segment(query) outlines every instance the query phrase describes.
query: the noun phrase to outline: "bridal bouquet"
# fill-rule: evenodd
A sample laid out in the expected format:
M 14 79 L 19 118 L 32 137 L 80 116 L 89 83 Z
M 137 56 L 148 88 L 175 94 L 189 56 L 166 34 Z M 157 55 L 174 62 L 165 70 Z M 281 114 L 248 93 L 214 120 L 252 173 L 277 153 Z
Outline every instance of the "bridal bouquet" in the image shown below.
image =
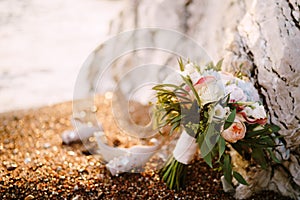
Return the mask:
M 229 152 L 233 149 L 237 151 L 244 159 L 254 162 L 265 169 L 272 161 L 279 162 L 272 151 L 276 148 L 275 140 L 277 137 L 275 133 L 279 131 L 279 127 L 267 123 L 267 117 L 266 112 L 263 106 L 259 101 L 259 96 L 252 84 L 241 79 L 221 71 L 222 60 L 215 65 L 211 63 L 204 66 L 199 66 L 190 62 L 184 63 L 180 58 L 179 62 L 180 70 L 180 82 L 177 78 L 175 83 L 166 83 L 157 85 L 153 88 L 156 92 L 157 101 L 155 105 L 154 114 L 157 128 L 169 127 L 169 134 L 176 132 L 181 133 L 171 157 L 160 172 L 162 180 L 166 182 L 169 188 L 174 189 L 179 189 L 184 186 L 184 182 L 186 174 L 187 166 L 192 160 L 199 149 L 201 156 L 210 167 L 217 167 L 218 170 L 223 171 L 225 179 L 228 183 L 232 183 L 234 177 L 239 183 L 247 185 L 248 184 L 241 174 L 234 170 Z

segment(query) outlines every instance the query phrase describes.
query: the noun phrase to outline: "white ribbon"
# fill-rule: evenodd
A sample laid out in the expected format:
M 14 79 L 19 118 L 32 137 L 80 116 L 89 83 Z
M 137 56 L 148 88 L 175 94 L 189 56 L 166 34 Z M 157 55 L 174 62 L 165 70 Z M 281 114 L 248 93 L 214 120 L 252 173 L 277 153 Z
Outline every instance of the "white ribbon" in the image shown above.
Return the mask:
M 188 134 L 187 134 L 185 130 L 184 130 L 180 136 L 175 148 L 173 152 L 173 155 L 175 159 L 181 163 L 185 164 L 189 164 L 193 158 L 197 150 L 198 143 L 197 145 L 196 140 L 196 139 Z

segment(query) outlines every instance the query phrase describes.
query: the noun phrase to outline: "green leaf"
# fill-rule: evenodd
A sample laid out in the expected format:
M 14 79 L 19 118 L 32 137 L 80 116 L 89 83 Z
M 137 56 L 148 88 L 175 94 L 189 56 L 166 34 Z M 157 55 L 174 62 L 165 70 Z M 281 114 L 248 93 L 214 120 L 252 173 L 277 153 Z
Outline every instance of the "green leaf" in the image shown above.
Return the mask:
M 267 150 L 273 161 L 277 163 L 281 163 L 281 161 L 277 158 L 272 150 L 273 149 L 268 148 Z
M 204 161 L 212 168 L 213 167 L 212 164 L 212 155 L 213 154 L 209 153 L 204 157 L 203 156 Z
M 252 150 L 252 154 L 251 154 L 254 160 L 260 165 L 261 165 L 262 168 L 265 169 L 267 168 L 267 163 L 264 152 L 263 151 L 261 148 L 253 148 Z
M 199 134 L 196 140 L 198 144 L 198 145 L 200 149 L 202 145 L 204 140 L 204 134 Z
M 229 115 L 225 121 L 224 127 L 224 131 L 225 130 L 231 126 L 234 121 L 236 114 L 236 109 L 234 109 Z
M 280 129 L 280 127 L 276 125 L 273 124 L 269 124 L 269 127 L 272 131 L 274 133 L 278 132 Z
M 226 143 L 223 137 L 220 137 L 218 142 L 219 154 L 219 160 L 220 160 L 222 156 L 225 151 Z
M 224 176 L 227 182 L 230 183 L 232 182 L 232 169 L 230 157 L 229 155 L 225 154 L 224 157 L 224 161 L 223 168 Z
M 176 122 L 180 122 L 181 120 L 181 119 L 185 116 L 179 115 L 175 117 L 169 122 L 172 124 Z
M 172 124 L 172 127 L 169 133 L 169 135 L 172 135 L 175 130 L 180 127 L 180 122 L 175 122 L 177 123 Z
M 182 76 L 181 76 L 182 78 L 188 86 L 189 86 L 193 93 L 196 99 L 199 106 L 201 105 L 201 101 L 199 96 L 193 85 L 193 84 L 189 76 L 186 77 Z
M 269 130 L 263 127 L 262 129 L 252 131 L 248 131 L 245 137 L 246 138 L 256 137 L 256 136 L 265 134 L 269 134 L 271 132 L 267 131 Z
M 204 134 L 204 140 L 200 148 L 201 153 L 204 157 L 212 151 L 215 145 L 216 145 L 220 135 L 219 132 L 216 131 L 214 126 L 216 125 L 214 123 L 210 123 L 212 124 L 209 124 Z
M 224 59 L 220 59 L 222 60 L 219 60 L 215 67 L 216 72 L 217 71 L 221 71 L 222 65 Z
M 233 171 L 233 175 L 236 180 L 240 183 L 244 185 L 249 185 L 246 180 L 245 180 L 241 174 L 235 171 Z
M 245 158 L 244 152 L 245 154 L 245 149 L 249 149 L 249 144 L 245 142 L 244 142 L 241 140 L 237 141 L 236 143 L 232 143 L 231 145 L 241 156 Z
M 181 57 L 178 59 L 178 63 L 181 71 L 184 71 L 184 66 L 182 58 Z

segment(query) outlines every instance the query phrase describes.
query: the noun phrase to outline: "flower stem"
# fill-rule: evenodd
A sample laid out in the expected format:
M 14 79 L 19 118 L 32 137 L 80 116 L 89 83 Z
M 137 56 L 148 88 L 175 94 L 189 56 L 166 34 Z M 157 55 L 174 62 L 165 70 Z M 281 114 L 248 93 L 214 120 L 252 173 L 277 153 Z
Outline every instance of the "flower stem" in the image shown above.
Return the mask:
M 163 181 L 165 181 L 168 187 L 168 188 L 173 189 L 179 190 L 179 189 L 184 187 L 185 182 L 186 170 L 187 165 L 183 164 L 178 161 L 172 156 L 168 161 L 165 167 L 161 169 L 160 174 L 161 178 L 162 176 Z

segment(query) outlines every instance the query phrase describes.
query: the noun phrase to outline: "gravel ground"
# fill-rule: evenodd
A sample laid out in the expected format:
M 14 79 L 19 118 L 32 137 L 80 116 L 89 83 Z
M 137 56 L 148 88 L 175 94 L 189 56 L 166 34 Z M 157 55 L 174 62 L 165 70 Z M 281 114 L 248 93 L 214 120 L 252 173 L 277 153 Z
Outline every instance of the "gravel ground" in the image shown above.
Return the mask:
M 143 173 L 125 174 L 114 177 L 110 176 L 104 165 L 99 160 L 97 156 L 83 154 L 84 148 L 82 144 L 63 145 L 60 136 L 63 131 L 72 128 L 69 119 L 72 113 L 72 102 L 67 102 L 49 107 L 45 107 L 38 109 L 5 113 L 0 115 L 0 199 L 75 199 L 192 199 L 234 199 L 231 195 L 223 192 L 220 180 L 220 174 L 210 169 L 202 160 L 196 159 L 193 164 L 189 165 L 188 176 L 186 183 L 187 187 L 183 190 L 177 192 L 167 189 L 165 185 L 159 178 L 156 172 L 151 170 Z M 109 112 L 109 103 L 101 98 L 99 98 L 98 110 L 103 111 L 98 114 L 99 119 L 106 119 L 106 126 L 114 130 Z M 265 191 L 252 197 L 251 199 L 289 199 L 272 192 Z

